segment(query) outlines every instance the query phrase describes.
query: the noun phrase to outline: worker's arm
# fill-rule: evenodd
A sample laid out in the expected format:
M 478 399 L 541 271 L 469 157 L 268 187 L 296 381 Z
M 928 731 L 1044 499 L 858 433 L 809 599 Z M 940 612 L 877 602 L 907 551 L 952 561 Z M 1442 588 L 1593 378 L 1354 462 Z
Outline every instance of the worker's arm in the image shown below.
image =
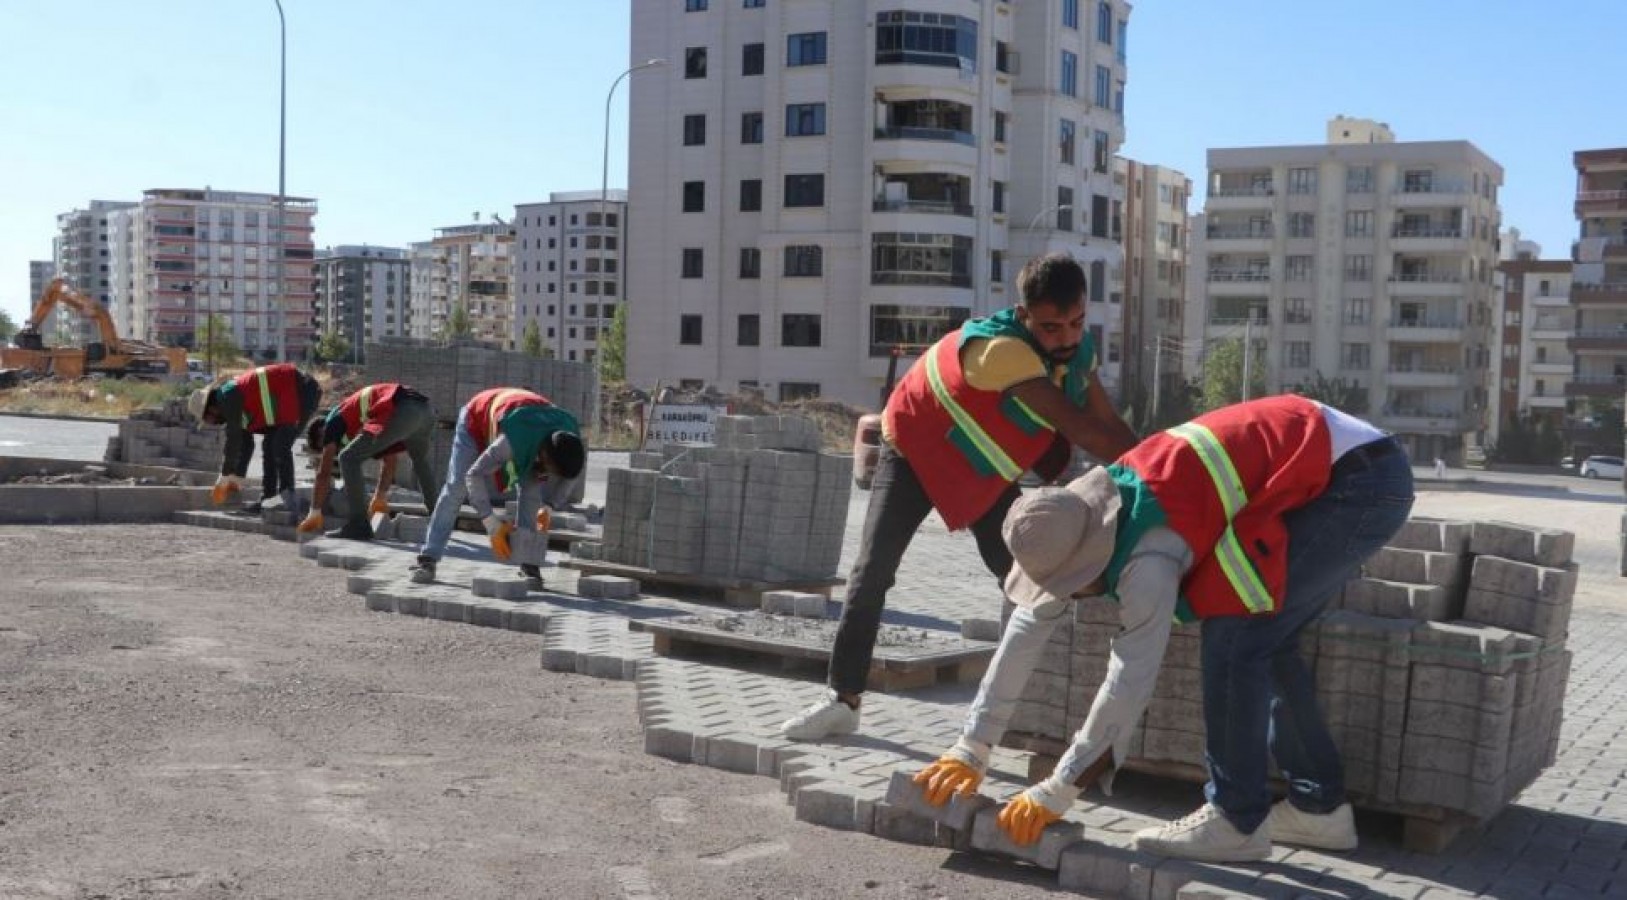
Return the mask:
M 493 476 L 505 467 L 512 458 L 512 449 L 506 437 L 500 435 L 476 460 L 466 475 L 466 483 L 468 490 L 468 501 L 483 520 L 492 516 L 491 488 Z
M 368 510 L 370 516 L 382 512 L 389 512 L 388 498 L 391 486 L 395 481 L 397 461 L 399 453 L 389 453 L 383 457 L 378 482 Z
M 1138 438 L 1118 414 L 1096 376 L 1091 374 L 1085 404 L 1082 408 L 1072 403 L 1064 392 L 1047 378 L 1034 378 L 1007 388 L 1008 392 L 1049 423 L 1068 440 L 1103 463 L 1110 463 L 1138 443 Z
M 323 509 L 331 489 L 332 475 L 334 464 L 338 451 L 338 446 L 333 443 L 325 443 L 315 472 L 312 495 L 312 510 L 319 510 Z
M 228 392 L 217 392 L 217 408 L 225 430 L 225 445 L 221 475 L 246 476 L 249 453 L 245 453 L 245 442 L 251 439 L 243 424 L 242 397 L 236 390 Z

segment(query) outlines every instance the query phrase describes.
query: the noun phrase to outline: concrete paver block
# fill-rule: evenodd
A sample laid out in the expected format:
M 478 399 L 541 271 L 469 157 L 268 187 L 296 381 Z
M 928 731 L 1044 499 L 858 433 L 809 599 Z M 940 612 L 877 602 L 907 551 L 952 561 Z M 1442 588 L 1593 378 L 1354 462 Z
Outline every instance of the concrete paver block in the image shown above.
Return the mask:
M 1162 858 L 1126 847 L 1090 840 L 1085 840 L 1065 848 L 1059 857 L 1058 882 L 1063 889 L 1092 896 L 1109 897 L 1144 898 L 1150 896 L 1152 875 Z
M 1496 556 L 1518 561 L 1551 567 L 1563 567 L 1572 561 L 1574 548 L 1574 533 L 1557 529 L 1541 528 L 1503 522 L 1476 521 L 1471 530 L 1470 550 L 1473 554 Z
M 520 607 L 510 610 L 505 622 L 505 627 L 509 630 L 527 633 L 535 633 L 540 634 L 544 632 L 549 617 L 543 610 L 532 607 Z
M 927 802 L 922 787 L 913 782 L 914 771 L 899 769 L 892 774 L 884 801 L 895 810 L 933 821 L 952 830 L 963 832 L 970 829 L 977 814 L 994 806 L 996 802 L 983 794 L 953 795 L 943 806 L 933 806 Z
M 528 592 L 527 580 L 523 578 L 495 577 L 484 576 L 473 578 L 470 591 L 477 597 L 510 600 L 519 600 L 525 598 Z
M 860 811 L 861 806 L 858 790 L 852 785 L 837 781 L 823 781 L 805 785 L 798 790 L 795 800 L 795 815 L 798 820 L 833 828 L 866 832 L 873 831 L 873 824 Z M 873 805 L 864 804 L 865 811 L 873 815 Z
M 970 845 L 975 849 L 999 853 L 1027 861 L 1049 870 L 1058 870 L 1062 853 L 1069 847 L 1079 843 L 1083 838 L 1082 825 L 1064 820 L 1054 823 L 1044 829 L 1036 843 L 1027 847 L 1020 847 L 1012 843 L 997 823 L 998 809 L 991 807 L 980 811 L 974 818 Z
M 969 618 L 961 620 L 961 634 L 964 639 L 995 642 L 999 641 L 1002 633 L 1002 625 L 998 619 L 984 618 Z
M 638 580 L 618 576 L 602 575 L 587 575 L 578 580 L 578 592 L 581 596 L 590 598 L 623 600 L 636 598 L 641 590 Z

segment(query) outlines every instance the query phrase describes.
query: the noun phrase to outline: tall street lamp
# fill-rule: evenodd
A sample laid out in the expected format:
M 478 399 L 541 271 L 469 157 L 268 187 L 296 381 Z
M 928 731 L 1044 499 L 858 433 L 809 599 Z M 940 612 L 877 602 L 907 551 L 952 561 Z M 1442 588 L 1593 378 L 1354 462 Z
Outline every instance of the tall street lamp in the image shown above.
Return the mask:
M 653 58 L 629 68 L 620 74 L 612 83 L 607 94 L 605 106 L 600 205 L 600 229 L 605 229 L 607 221 L 608 168 L 608 147 L 610 132 L 610 115 L 612 98 L 621 81 L 637 71 L 667 65 L 667 60 L 663 58 Z M 601 260 L 608 256 L 603 233 L 601 233 Z M 597 361 L 602 365 L 603 353 L 598 355 Z M 628 300 L 623 292 L 622 303 Z
M 288 306 L 285 275 L 286 243 L 284 228 L 286 130 L 286 21 L 281 0 L 274 0 L 279 17 L 280 39 L 280 99 L 279 122 L 279 176 L 275 212 L 276 243 L 275 247 L 276 259 L 275 282 L 277 287 L 276 302 L 283 308 L 273 313 L 268 306 L 268 312 L 276 323 L 276 359 L 281 362 L 286 357 L 284 321 L 281 314 Z

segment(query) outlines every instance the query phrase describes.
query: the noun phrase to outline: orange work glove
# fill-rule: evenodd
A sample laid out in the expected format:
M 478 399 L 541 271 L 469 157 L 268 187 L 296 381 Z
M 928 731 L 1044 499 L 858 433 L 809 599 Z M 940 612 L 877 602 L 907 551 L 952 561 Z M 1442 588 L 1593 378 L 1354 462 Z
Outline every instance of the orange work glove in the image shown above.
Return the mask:
M 955 794 L 966 795 L 975 793 L 983 780 L 983 772 L 961 760 L 949 755 L 944 755 L 911 778 L 913 782 L 922 787 L 927 802 L 934 807 L 944 806 Z
M 540 533 L 547 533 L 551 527 L 552 511 L 550 507 L 544 506 L 538 510 L 535 519 L 535 523 L 536 531 Z
M 214 485 L 211 494 L 211 500 L 213 504 L 218 506 L 226 503 L 230 494 L 241 491 L 242 478 L 234 475 L 220 475 Z
M 309 533 L 320 532 L 324 525 L 324 518 L 321 512 L 313 510 L 301 521 L 297 527 L 298 533 Z
M 489 536 L 491 546 L 496 559 L 503 562 L 509 561 L 512 556 L 510 537 L 515 530 L 514 526 L 495 515 L 486 517 L 483 521 Z
M 1078 793 L 1073 791 L 1073 797 L 1055 797 L 1045 790 L 1046 782 L 1029 788 L 1008 802 L 997 815 L 997 824 L 1013 843 L 1019 846 L 1028 846 L 1038 841 L 1043 830 L 1049 825 L 1059 820 Z M 1057 810 L 1047 806 L 1048 802 L 1052 804 L 1061 803 L 1062 809 Z
M 388 501 L 381 497 L 375 496 L 370 502 L 368 508 L 368 514 L 369 518 L 380 513 L 389 514 L 390 508 Z

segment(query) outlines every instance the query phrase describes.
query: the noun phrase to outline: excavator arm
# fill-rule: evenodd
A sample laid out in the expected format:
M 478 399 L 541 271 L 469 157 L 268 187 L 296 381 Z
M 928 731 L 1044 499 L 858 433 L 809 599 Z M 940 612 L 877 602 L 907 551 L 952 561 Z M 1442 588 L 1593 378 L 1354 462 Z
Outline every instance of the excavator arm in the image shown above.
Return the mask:
M 78 314 L 95 322 L 102 343 L 111 351 L 118 347 L 120 340 L 110 315 L 101 305 L 77 292 L 61 277 L 51 281 L 37 303 L 29 321 L 23 330 L 37 333 L 43 326 L 47 318 L 57 305 L 65 305 L 75 310 Z

